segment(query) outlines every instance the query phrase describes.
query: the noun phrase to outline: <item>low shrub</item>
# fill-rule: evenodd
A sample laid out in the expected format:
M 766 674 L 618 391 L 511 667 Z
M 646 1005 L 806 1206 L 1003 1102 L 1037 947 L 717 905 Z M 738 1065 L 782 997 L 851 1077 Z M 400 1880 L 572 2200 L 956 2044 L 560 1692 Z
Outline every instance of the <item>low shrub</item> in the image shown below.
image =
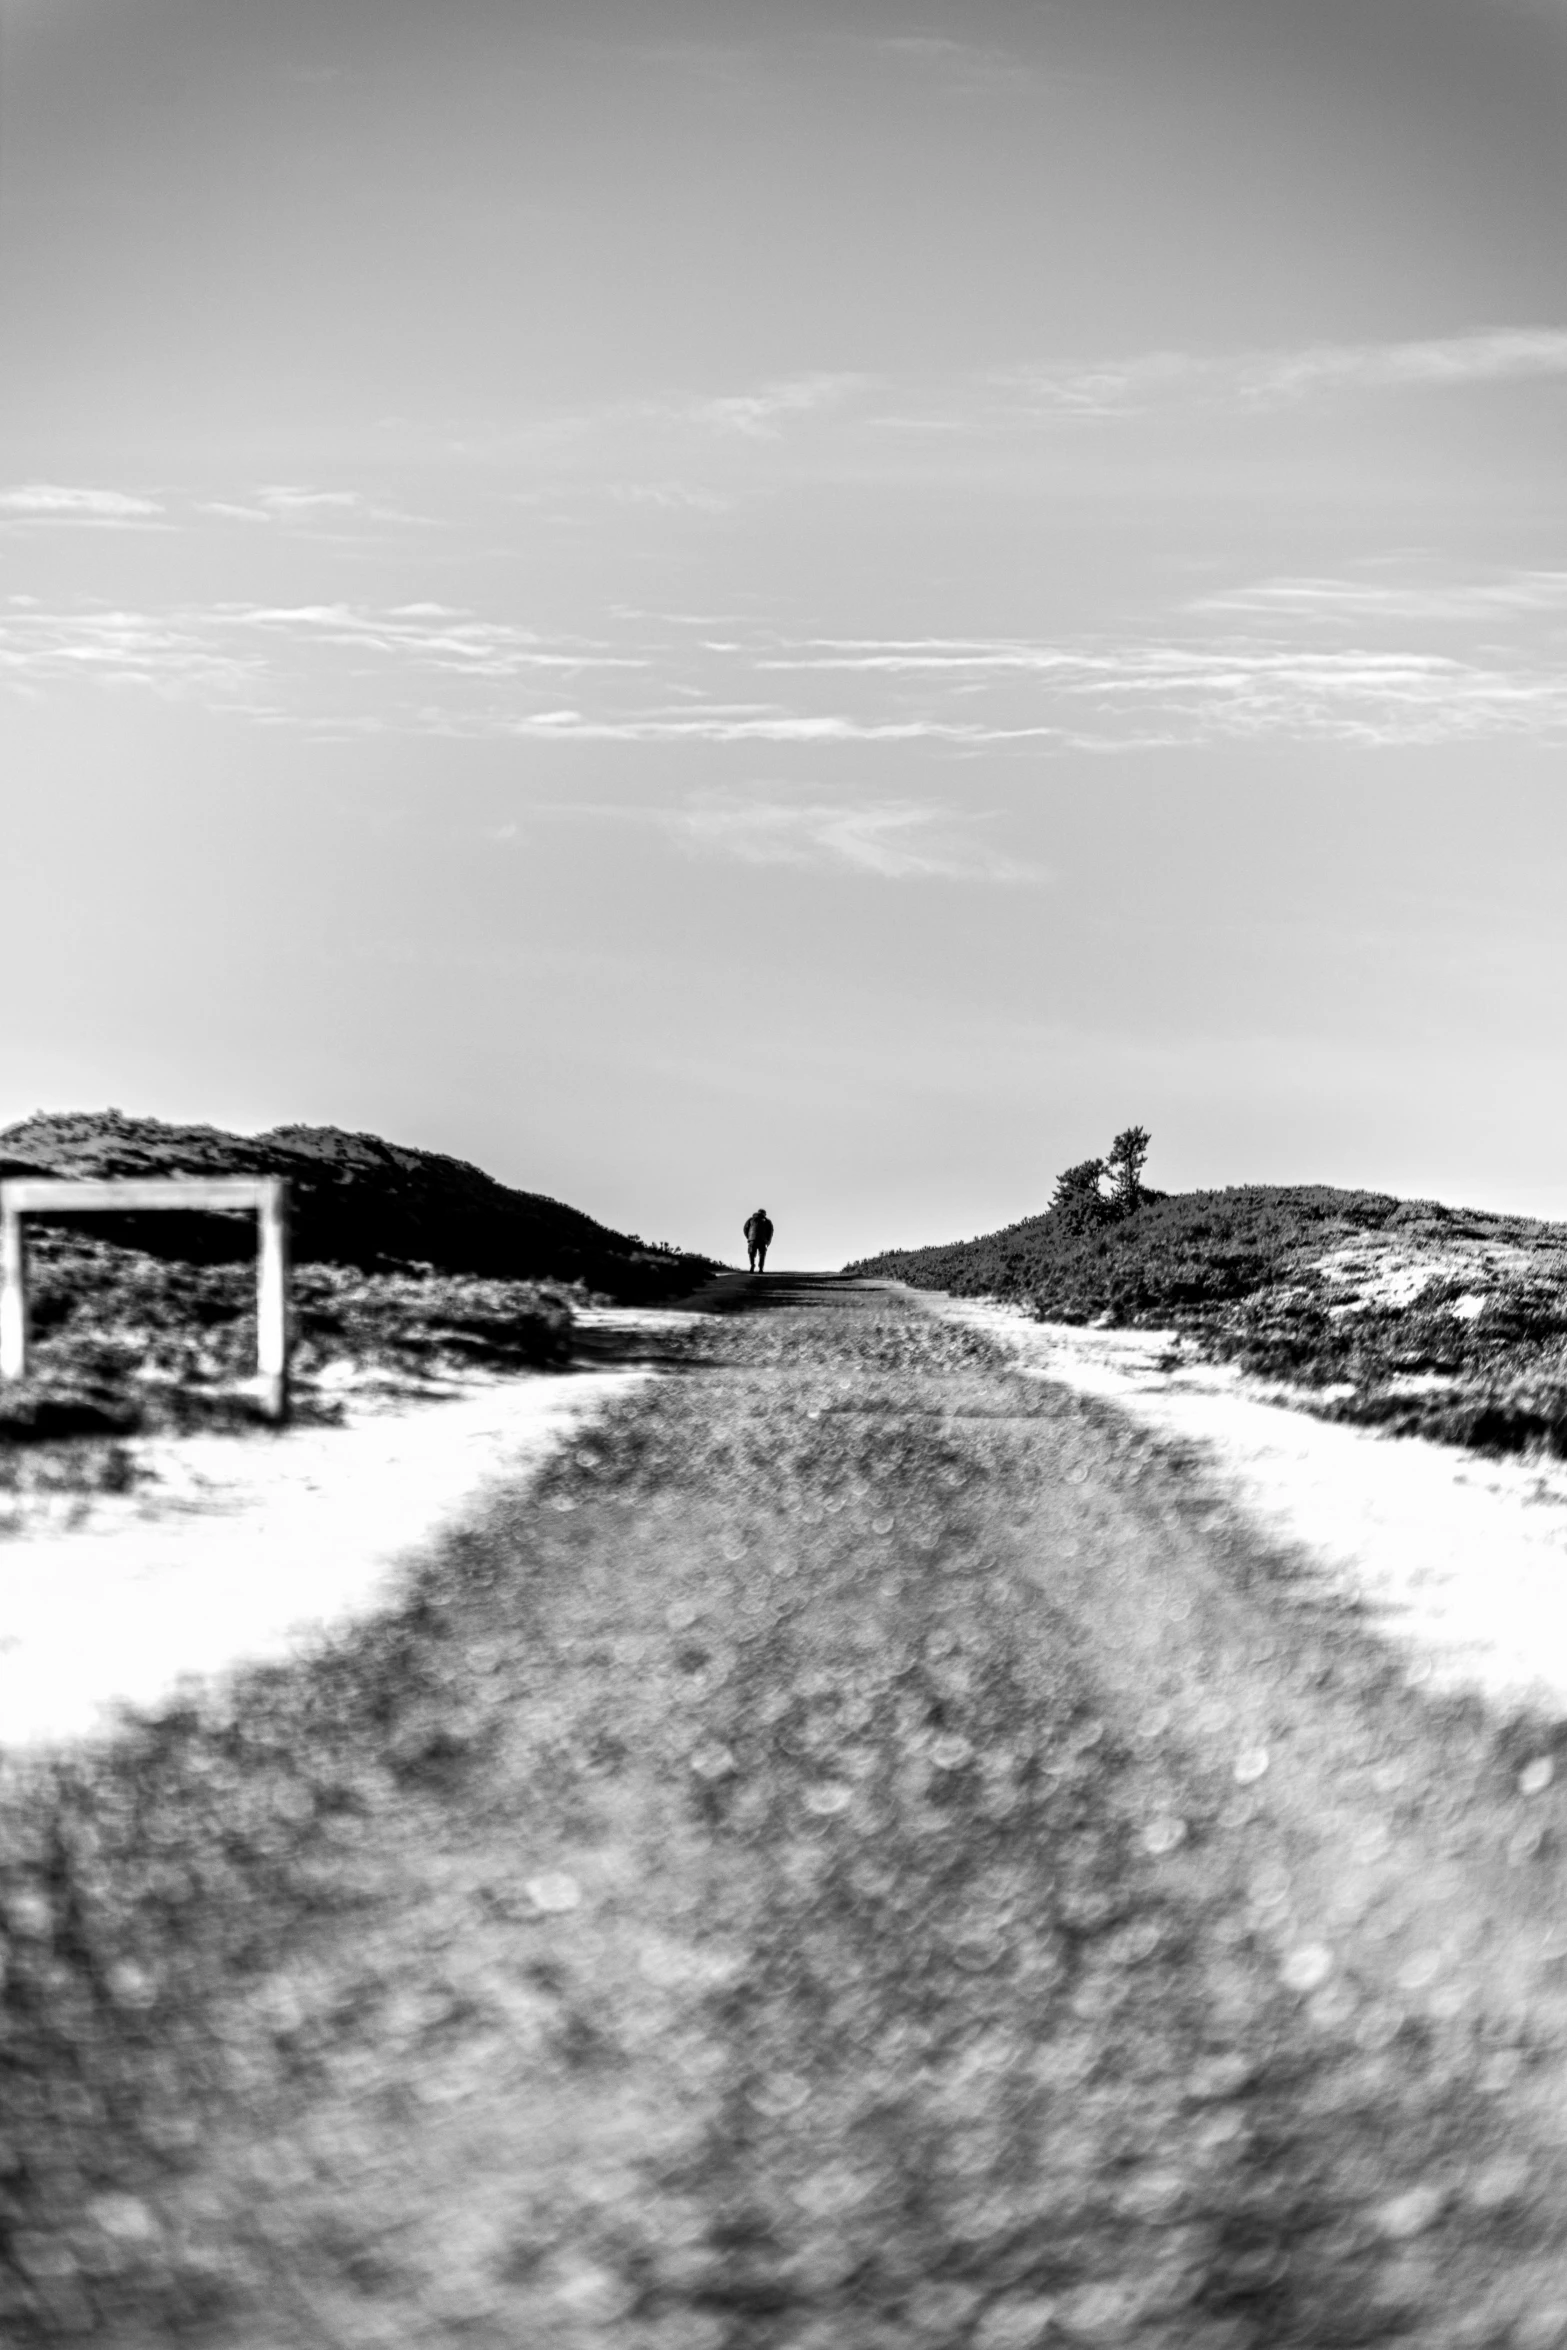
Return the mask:
M 1329 1417 L 1499 1452 L 1539 1451 L 1567 1458 L 1567 1232 L 1549 1226 L 1364 1191 L 1262 1186 L 1164 1196 L 1145 1193 L 1131 1213 L 1084 1217 L 1087 1166 L 1063 1177 L 1050 1211 L 974 1241 L 865 1259 L 846 1270 L 964 1295 L 1014 1300 L 1047 1321 L 1175 1329 L 1198 1354 L 1288 1387 L 1295 1399 Z M 1316 1270 L 1318 1259 L 1363 1240 L 1392 1241 L 1417 1272 L 1422 1252 L 1431 1256 L 1433 1276 L 1402 1303 L 1365 1299 Z M 1463 1279 L 1443 1269 L 1466 1241 L 1529 1249 L 1540 1271 L 1497 1275 L 1480 1256 Z
M 126 1433 L 146 1428 L 245 1423 L 257 1408 L 242 1386 L 255 1368 L 255 1275 L 249 1266 L 180 1264 L 106 1241 L 44 1232 L 33 1243 L 33 1354 L 29 1379 L 0 1392 L 0 1444 Z M 311 1386 L 331 1366 L 445 1373 L 478 1367 L 500 1370 L 545 1367 L 566 1360 L 572 1341 L 571 1294 L 556 1286 L 437 1273 L 428 1267 L 368 1274 L 340 1264 L 297 1267 L 293 1287 L 296 1370 L 301 1416 L 320 1417 L 334 1409 Z

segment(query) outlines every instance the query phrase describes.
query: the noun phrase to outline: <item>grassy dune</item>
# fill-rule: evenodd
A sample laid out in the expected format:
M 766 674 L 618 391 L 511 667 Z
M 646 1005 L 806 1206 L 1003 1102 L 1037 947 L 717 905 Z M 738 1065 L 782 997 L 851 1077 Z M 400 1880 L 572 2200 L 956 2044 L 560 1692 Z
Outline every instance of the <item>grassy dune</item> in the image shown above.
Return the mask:
M 366 1271 L 421 1264 L 441 1272 L 497 1279 L 577 1283 L 625 1302 L 683 1294 L 712 1268 L 706 1258 L 616 1231 L 564 1203 L 502 1184 L 466 1161 L 331 1127 L 288 1126 L 250 1137 L 205 1126 L 179 1126 L 111 1111 L 38 1115 L 0 1132 L 0 1172 L 73 1176 L 280 1174 L 290 1182 L 295 1260 L 352 1265 Z M 197 1264 L 249 1256 L 254 1239 L 247 1219 L 166 1214 L 92 1219 L 85 1231 Z
M 1330 1187 L 1250 1187 L 1148 1198 L 1132 1215 L 1075 1234 L 1051 1213 L 967 1242 L 877 1256 L 848 1269 L 954 1293 L 1013 1299 L 1046 1320 L 1174 1330 L 1189 1350 L 1283 1383 L 1295 1398 L 1321 1414 L 1490 1450 L 1567 1455 L 1567 1227 Z
M 0 1175 L 101 1176 L 284 1174 L 293 1207 L 295 1413 L 306 1418 L 333 1415 L 342 1373 L 533 1369 L 564 1361 L 570 1350 L 573 1302 L 594 1296 L 636 1303 L 688 1293 L 714 1269 L 707 1258 L 617 1232 L 556 1201 L 507 1188 L 465 1162 L 330 1128 L 290 1127 L 252 1138 L 108 1112 L 38 1115 L 0 1134 Z M 0 1390 L 0 1493 L 46 1486 L 76 1491 L 118 1486 L 132 1473 L 121 1439 L 140 1430 L 247 1424 L 257 1413 L 246 1383 L 256 1360 L 253 1218 L 169 1212 L 30 1223 L 34 1349 L 29 1380 Z
M 9 1448 L 31 1441 L 122 1435 L 140 1430 L 247 1424 L 257 1410 L 247 1385 L 256 1357 L 255 1275 L 241 1265 L 189 1265 L 72 1234 L 46 1234 L 35 1243 L 31 1283 L 34 1337 L 29 1379 L 0 1392 L 0 1487 L 13 1480 L 18 1466 Z M 567 1359 L 572 1325 L 570 1294 L 555 1285 L 499 1281 L 421 1271 L 364 1273 L 353 1267 L 307 1264 L 294 1275 L 295 1414 L 316 1419 L 335 1411 L 330 1393 L 343 1374 L 373 1371 L 450 1375 L 463 1370 L 541 1368 Z

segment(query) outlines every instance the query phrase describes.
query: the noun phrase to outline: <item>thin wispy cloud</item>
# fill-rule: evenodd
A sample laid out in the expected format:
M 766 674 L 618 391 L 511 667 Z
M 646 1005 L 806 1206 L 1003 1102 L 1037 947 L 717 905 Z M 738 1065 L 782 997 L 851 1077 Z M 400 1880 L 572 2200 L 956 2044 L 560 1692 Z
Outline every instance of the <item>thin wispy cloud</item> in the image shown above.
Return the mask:
M 1238 388 L 1243 398 L 1256 403 L 1295 399 L 1326 391 L 1450 386 L 1567 376 L 1567 331 L 1549 328 L 1510 328 L 1442 338 L 1381 343 L 1316 345 L 1255 363 L 1242 371 Z
M 387 683 L 422 675 L 490 688 L 542 672 L 642 668 L 640 656 L 567 639 L 547 640 L 526 629 L 423 602 L 376 613 L 345 604 L 278 607 L 231 605 L 149 614 L 94 607 L 51 609 L 30 598 L 13 598 L 0 612 L 0 679 L 25 689 L 87 677 L 106 685 L 143 684 L 167 696 L 264 711 L 270 723 L 315 723 L 322 701 L 374 700 L 379 726 L 426 732 L 429 726 L 395 702 L 385 709 Z
M 817 745 L 932 741 L 974 746 L 1012 741 L 1060 739 L 1064 730 L 1052 724 L 1010 726 L 921 717 L 906 719 L 859 718 L 842 712 L 788 713 L 736 717 L 725 708 L 706 707 L 679 715 L 600 717 L 574 710 L 521 715 L 507 731 L 527 732 L 546 727 L 558 738 L 588 742 L 741 744 L 758 743 Z
M 219 518 L 274 525 L 317 533 L 362 524 L 432 527 L 430 518 L 381 502 L 348 488 L 325 489 L 284 485 L 265 485 L 241 497 L 200 500 L 199 511 Z
M 597 520 L 606 501 L 655 513 L 720 512 L 810 476 L 868 480 L 969 477 L 976 461 L 1034 467 L 1053 436 L 1244 418 L 1285 430 L 1331 403 L 1484 392 L 1487 387 L 1567 379 L 1567 329 L 1525 324 L 1480 328 L 1436 337 L 1200 350 L 1160 347 L 1121 354 L 1086 354 L 940 374 L 813 371 L 729 387 L 683 388 L 525 419 L 488 454 L 516 469 L 507 502 Z M 335 518 L 322 493 L 277 490 L 273 507 L 242 500 L 302 528 L 326 529 Z M 337 526 L 400 518 L 367 502 L 337 505 Z
M 215 616 L 226 629 L 255 632 L 319 649 L 379 654 L 402 665 L 478 678 L 502 679 L 537 670 L 638 669 L 646 666 L 645 656 L 579 640 L 549 639 L 516 624 L 482 619 L 438 604 L 416 603 L 381 612 L 343 603 L 287 607 L 221 606 Z
M 428 526 L 428 519 L 348 489 L 297 488 L 285 485 L 268 486 L 239 495 L 195 500 L 193 506 L 176 497 L 158 498 L 111 488 L 33 482 L 0 489 L 0 523 L 165 529 L 194 514 L 240 521 L 317 529 L 361 523 Z
M 984 421 L 986 384 L 997 404 L 988 411 L 997 423 L 1016 405 L 1045 418 L 1119 418 L 1185 405 L 1266 410 L 1334 393 L 1458 387 L 1567 376 L 1567 330 L 1535 326 L 1478 330 L 1440 338 L 1352 343 L 1315 343 L 1290 349 L 1207 354 L 1159 349 L 1114 360 L 1001 371 L 974 385 L 973 415 Z
M 165 508 L 148 498 L 119 490 L 51 484 L 28 484 L 0 490 L 0 519 L 33 524 L 71 524 L 104 527 L 145 527 L 162 522 Z
M 790 474 L 825 448 L 835 466 L 851 460 L 871 467 L 891 454 L 940 468 L 1040 431 L 1205 416 L 1286 416 L 1326 401 L 1448 391 L 1567 377 L 1567 329 L 1530 324 L 1479 328 L 1436 337 L 1200 351 L 1166 347 L 928 376 L 815 371 L 720 391 L 683 391 L 534 422 L 530 455 L 552 498 L 574 494 L 666 508 L 727 506 L 767 485 L 780 465 Z M 545 494 L 518 486 L 518 499 Z
M 1285 577 L 1222 590 L 1193 601 L 1193 612 L 1248 615 L 1292 622 L 1463 621 L 1567 615 L 1567 571 L 1528 570 L 1489 579 L 1446 581 L 1382 578 Z
M 969 413 L 977 426 L 1005 427 L 1022 417 L 1074 419 L 1117 418 L 1141 412 L 1173 397 L 1188 396 L 1201 385 L 1207 364 L 1195 356 L 1172 351 L 1155 351 L 1120 360 L 999 371 L 974 381 L 958 413 Z M 899 421 L 907 426 L 919 421 L 915 413 Z
M 1426 653 L 1347 650 L 1316 653 L 1297 647 L 1271 648 L 1243 642 L 1223 646 L 1134 648 L 1092 660 L 1067 690 L 1106 709 L 1141 707 L 1176 725 L 1184 740 L 1255 739 L 1335 740 L 1388 747 L 1508 735 L 1560 740 L 1567 736 L 1567 681 L 1549 669 L 1513 669 Z
M 1567 720 L 1567 682 L 1556 663 L 1521 648 L 1510 662 L 1418 647 L 1323 646 L 1317 641 L 1281 641 L 1229 634 L 1204 641 L 1133 642 L 931 638 L 821 640 L 782 652 L 769 647 L 755 661 L 758 672 L 824 672 L 948 690 L 1006 695 L 1009 713 L 1028 708 L 1036 720 L 1053 718 L 1061 738 L 1081 747 L 1115 742 L 1121 724 L 1140 714 L 1157 723 L 1159 740 L 1175 742 L 1273 734 L 1391 743 L 1465 738 L 1490 731 L 1559 737 Z M 1549 608 L 1559 592 L 1555 574 L 1496 583 L 1496 600 L 1474 605 L 1476 617 Z M 1293 616 L 1287 595 L 1246 605 L 1240 590 L 1233 605 L 1284 623 Z M 976 735 L 998 742 L 1009 738 L 1004 723 L 969 719 Z M 1329 608 L 1324 595 L 1313 603 L 1313 617 Z M 1433 616 L 1412 596 L 1412 615 Z M 1226 609 L 1225 598 L 1212 597 L 1205 608 Z
M 679 481 L 650 481 L 612 484 L 604 494 L 616 504 L 673 513 L 685 512 L 715 514 L 729 511 L 733 500 L 704 485 Z
M 168 700 L 187 699 L 225 707 L 260 708 L 267 665 L 261 657 L 219 642 L 203 616 L 193 624 L 180 618 L 104 609 L 76 614 L 53 612 L 27 599 L 14 599 L 0 615 L 0 680 L 25 691 L 84 681 L 106 688 L 140 687 Z
M 849 373 L 813 373 L 761 385 L 753 391 L 694 399 L 679 412 L 690 421 L 753 439 L 775 439 L 787 422 L 838 407 L 866 386 L 866 377 Z
M 1033 690 L 984 715 L 959 715 L 932 708 L 911 716 L 783 712 L 739 718 L 701 708 L 677 717 L 607 717 L 573 711 L 522 723 L 523 732 L 546 723 L 557 740 L 809 744 L 925 742 L 970 750 L 1009 746 L 1111 749 L 1130 742 L 1174 744 L 1274 736 L 1392 745 L 1510 734 L 1559 739 L 1567 728 L 1567 683 L 1553 667 L 1511 669 L 1428 652 L 1280 647 L 1236 639 L 1205 645 L 893 647 L 797 664 L 911 676 L 933 672 L 944 686 L 1004 671 Z
M 948 808 L 901 800 L 816 801 L 736 795 L 695 800 L 664 818 L 677 837 L 699 851 L 758 865 L 826 866 L 883 879 L 959 880 L 1019 884 L 1045 880 L 1043 870 L 1013 857 L 979 834 L 984 819 Z
M 1149 638 L 819 638 L 790 643 L 754 629 L 696 641 L 649 616 L 627 616 L 612 637 L 566 637 L 423 599 L 380 610 L 350 603 L 230 605 L 153 615 L 15 604 L 0 613 L 0 676 L 35 688 L 72 676 L 150 684 L 166 694 L 266 710 L 267 723 L 477 740 L 696 747 L 785 746 L 825 756 L 852 746 L 923 745 L 961 757 L 1279 738 L 1390 745 L 1510 737 L 1557 743 L 1567 737 L 1567 679 L 1546 638 L 1532 648 L 1517 625 L 1505 651 L 1493 641 L 1506 622 L 1567 609 L 1561 575 L 1536 572 L 1458 598 L 1367 602 L 1355 582 L 1269 581 L 1187 610 L 1185 630 Z M 1488 622 L 1468 649 L 1420 641 L 1417 624 L 1463 616 Z M 1372 635 L 1373 618 L 1400 627 Z
M 857 44 L 869 50 L 879 65 L 925 73 L 938 81 L 944 90 L 960 95 L 977 96 L 992 93 L 1009 93 L 1036 83 L 1039 69 L 1031 60 L 1002 47 L 920 30 L 862 37 Z
M 995 670 L 1020 670 L 1038 673 L 1080 667 L 1082 656 L 1066 649 L 1011 640 L 932 639 L 888 640 L 824 640 L 787 654 L 763 653 L 755 664 L 760 671 L 827 671 L 903 673 L 938 673 L 955 671 L 972 674 Z
M 256 494 L 258 503 L 268 511 L 287 516 L 327 512 L 362 511 L 366 502 L 356 493 L 348 490 L 320 490 L 279 485 L 260 488 Z

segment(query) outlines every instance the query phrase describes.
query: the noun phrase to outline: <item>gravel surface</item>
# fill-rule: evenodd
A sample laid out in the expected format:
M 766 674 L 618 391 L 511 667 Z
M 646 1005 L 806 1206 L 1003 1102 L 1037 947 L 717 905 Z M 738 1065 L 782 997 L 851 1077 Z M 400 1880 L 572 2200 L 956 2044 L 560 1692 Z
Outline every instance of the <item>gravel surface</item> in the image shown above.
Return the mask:
M 773 1276 L 717 1284 L 706 1321 L 665 1341 L 679 1373 L 630 1398 L 588 1442 L 440 1551 L 410 1603 L 310 1661 L 267 1669 L 99 1749 L 11 1761 L 0 1789 L 6 1958 L 0 2334 L 8 2343 L 506 2350 L 1027 2350 L 1074 2343 L 1224 2350 L 1390 2343 L 1541 2350 L 1567 2339 L 1561 1796 L 1546 1728 L 1412 1690 L 1354 1613 L 1232 1524 L 1198 1474 L 1098 1403 L 1016 1375 L 989 1341 L 874 1285 Z

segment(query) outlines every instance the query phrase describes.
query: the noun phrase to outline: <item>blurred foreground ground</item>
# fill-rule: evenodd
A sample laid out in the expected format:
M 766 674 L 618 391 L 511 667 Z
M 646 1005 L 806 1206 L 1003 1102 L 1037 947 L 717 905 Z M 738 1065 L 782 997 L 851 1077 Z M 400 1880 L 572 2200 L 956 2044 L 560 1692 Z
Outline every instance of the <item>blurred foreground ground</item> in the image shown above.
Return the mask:
M 1347 1600 L 1245 1531 L 1192 1468 L 1102 1403 L 1018 1374 L 993 1341 L 876 1286 L 773 1277 L 716 1284 L 703 1319 L 667 1341 L 673 1375 L 624 1399 L 590 1438 L 433 1551 L 407 1601 L 311 1659 L 260 1668 L 99 1748 L 11 1759 L 0 1792 L 6 1962 L 0 2331 L 8 2341 L 385 2350 L 428 2344 L 551 2350 L 1031 2350 L 1078 2342 L 1219 2350 L 1392 2343 L 1527 2350 L 1567 2341 L 1567 1956 L 1554 1724 L 1417 1689 Z
M 0 1750 L 108 1729 L 117 1707 L 166 1707 L 187 1676 L 219 1674 L 237 1664 L 295 1655 L 375 1608 L 397 1604 L 407 1563 L 468 1521 L 497 1487 L 516 1487 L 555 1448 L 646 1373 L 620 1369 L 362 1379 L 336 1385 L 334 1419 L 272 1430 L 133 1433 L 114 1442 L 122 1489 L 81 1491 L 74 1473 L 85 1445 L 36 1446 L 32 1489 L 7 1494 L 0 1506 Z M 604 1318 L 630 1323 L 636 1309 Z
M 1567 1720 L 1567 1467 L 1557 1454 L 1488 1453 L 1415 1435 L 1392 1442 L 1364 1426 L 1331 1422 L 1301 1405 L 1299 1391 L 1202 1357 L 1171 1331 L 1086 1328 L 1037 1321 L 1015 1306 L 937 1298 L 934 1309 L 997 1339 L 1020 1369 L 1102 1399 L 1158 1440 L 1162 1458 L 1200 1462 L 1258 1534 L 1310 1555 L 1313 1571 L 1363 1610 L 1371 1626 L 1438 1689 L 1479 1692 L 1503 1710 L 1531 1709 Z

